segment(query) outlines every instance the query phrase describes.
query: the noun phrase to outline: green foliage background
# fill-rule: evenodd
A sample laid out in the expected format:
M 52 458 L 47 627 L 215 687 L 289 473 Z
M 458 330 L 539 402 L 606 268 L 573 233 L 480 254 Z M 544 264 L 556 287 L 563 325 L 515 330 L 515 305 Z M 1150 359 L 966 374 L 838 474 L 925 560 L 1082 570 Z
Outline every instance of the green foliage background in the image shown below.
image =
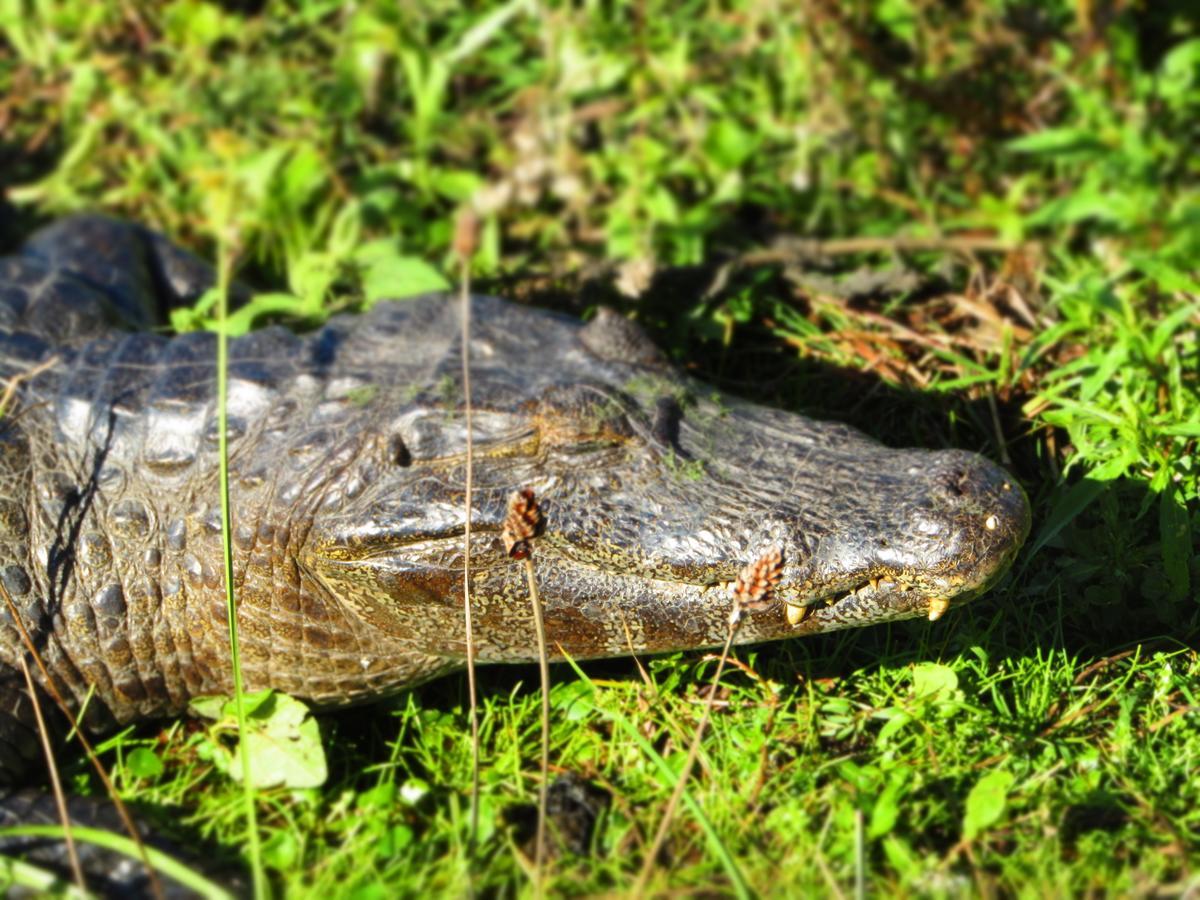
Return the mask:
M 231 246 L 243 279 L 261 292 L 235 319 L 241 329 L 275 318 L 310 326 L 334 310 L 448 284 L 454 215 L 472 205 L 483 223 L 474 276 L 489 290 L 582 313 L 605 301 L 641 320 L 682 364 L 760 400 L 857 423 L 889 443 L 970 446 L 1007 462 L 1035 500 L 1034 534 L 1011 580 L 991 595 L 934 627 L 911 623 L 743 654 L 759 677 L 730 673 L 728 714 L 718 717 L 694 791 L 749 886 L 852 891 L 859 875 L 876 891 L 915 893 L 1195 890 L 1200 822 L 1187 772 L 1200 762 L 1196 685 L 1198 478 L 1200 41 L 1196 18 L 1173 4 L 768 0 L 609 3 L 169 2 L 0 1 L 0 240 L 9 248 L 43 219 L 92 208 L 149 223 L 206 255 Z M 485 842 L 474 862 L 464 851 L 464 688 L 455 678 L 406 695 L 391 709 L 324 723 L 333 771 L 323 790 L 265 793 L 259 803 L 273 879 L 291 893 L 353 888 L 363 896 L 476 886 L 512 894 L 525 882 L 500 808 L 535 795 L 536 701 L 529 671 L 502 672 L 485 698 Z M 652 661 L 648 688 L 630 663 L 591 668 L 592 685 L 556 669 L 556 762 L 608 786 L 616 798 L 593 855 L 557 861 L 554 888 L 580 894 L 627 888 L 669 788 L 636 736 L 678 766 L 708 665 L 696 655 Z M 130 794 L 186 815 L 231 858 L 239 852 L 236 795 L 178 726 L 124 735 L 111 744 L 117 760 L 149 746 L 167 765 L 118 769 Z M 736 881 L 695 822 L 682 818 L 657 887 L 729 889 Z M 211 309 L 178 315 L 176 328 L 209 326 Z

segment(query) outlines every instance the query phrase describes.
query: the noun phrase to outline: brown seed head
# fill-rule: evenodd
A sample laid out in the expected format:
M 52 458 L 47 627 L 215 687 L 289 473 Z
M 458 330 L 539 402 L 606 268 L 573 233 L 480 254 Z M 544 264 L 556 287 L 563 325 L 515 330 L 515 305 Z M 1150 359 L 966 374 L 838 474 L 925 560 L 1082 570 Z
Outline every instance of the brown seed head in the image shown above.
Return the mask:
M 523 559 L 531 554 L 531 540 L 542 533 L 544 525 L 543 516 L 532 489 L 527 488 L 513 493 L 509 500 L 508 511 L 502 530 L 502 538 L 507 554 L 514 559 Z
M 453 252 L 461 262 L 466 263 L 472 258 L 478 248 L 479 219 L 473 210 L 469 208 L 463 208 L 458 214 L 455 221 L 455 228 L 452 243 Z
M 750 609 L 760 609 L 765 608 L 775 587 L 777 587 L 782 577 L 783 557 L 782 550 L 778 547 L 773 547 L 743 569 L 734 584 L 733 593 L 736 605 Z

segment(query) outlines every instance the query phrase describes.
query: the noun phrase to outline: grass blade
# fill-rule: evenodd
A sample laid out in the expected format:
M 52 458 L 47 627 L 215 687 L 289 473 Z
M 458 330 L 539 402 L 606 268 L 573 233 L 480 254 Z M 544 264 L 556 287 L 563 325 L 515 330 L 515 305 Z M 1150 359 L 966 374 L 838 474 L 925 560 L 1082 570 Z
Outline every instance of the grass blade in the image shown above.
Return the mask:
M 38 727 L 38 732 L 51 782 L 52 791 L 63 830 L 64 840 L 74 880 L 81 892 L 87 892 L 86 883 L 80 863 L 54 754 L 49 741 L 49 735 L 43 718 L 37 692 L 25 656 L 21 655 L 20 662 Z
M 233 580 L 232 525 L 229 479 L 228 418 L 227 398 L 228 390 L 228 291 L 231 277 L 232 251 L 224 238 L 218 247 L 218 279 L 216 288 L 218 304 L 217 361 L 218 448 L 223 560 L 226 609 L 235 705 L 239 736 L 243 741 L 248 733 L 238 636 L 237 611 Z M 241 754 L 244 807 L 246 820 L 247 844 L 252 873 L 254 897 L 261 898 L 269 897 L 258 831 L 250 752 L 244 746 Z
M 454 248 L 460 264 L 460 281 L 461 363 L 466 435 L 464 506 L 463 594 L 465 635 L 467 654 L 466 664 L 468 681 L 472 773 L 468 846 L 468 856 L 473 854 L 478 831 L 480 799 L 480 742 L 473 620 L 470 586 L 473 464 L 472 402 L 470 376 L 470 260 L 476 248 L 478 223 L 470 212 L 463 212 L 456 223 Z
M 76 825 L 73 829 L 74 835 L 78 839 L 137 860 L 148 860 L 148 868 L 172 879 L 207 900 L 232 900 L 233 894 L 162 851 L 151 847 L 140 847 L 128 838 L 101 829 Z M 20 825 L 0 828 L 0 837 L 43 837 L 55 839 L 64 839 L 64 829 L 57 825 Z
M 733 856 L 695 798 L 685 790 L 680 797 L 703 830 L 710 849 L 719 860 L 731 883 L 734 894 L 740 900 L 748 900 L 753 894 Z M 603 708 L 593 702 L 591 710 L 612 721 L 635 742 L 657 770 L 660 783 L 665 787 L 673 788 L 678 776 L 649 740 L 642 735 L 635 723 L 618 711 Z M 564 654 L 563 658 L 574 670 L 580 681 L 590 688 L 594 696 L 598 696 L 600 690 L 572 658 Z

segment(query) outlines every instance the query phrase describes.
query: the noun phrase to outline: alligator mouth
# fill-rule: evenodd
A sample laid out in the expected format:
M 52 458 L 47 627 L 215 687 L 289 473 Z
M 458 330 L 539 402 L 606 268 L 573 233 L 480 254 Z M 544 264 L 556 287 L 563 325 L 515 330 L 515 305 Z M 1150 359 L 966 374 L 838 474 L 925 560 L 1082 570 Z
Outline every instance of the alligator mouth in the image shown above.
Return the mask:
M 839 608 L 855 606 L 860 616 L 877 617 L 881 620 L 898 616 L 919 615 L 923 608 L 928 621 L 937 621 L 953 606 L 960 606 L 983 594 L 1007 572 L 1020 546 L 1015 543 L 1010 549 L 994 558 L 988 566 L 973 570 L 958 570 L 923 576 L 907 573 L 854 576 L 813 599 L 799 603 L 785 595 L 780 597 L 789 623 L 796 626 L 818 612 L 838 613 Z
M 807 603 L 799 604 L 782 600 L 789 623 L 796 625 L 817 612 L 854 604 L 865 609 L 872 608 L 884 619 L 889 611 L 899 613 L 909 610 L 915 594 L 928 596 L 928 619 L 934 621 L 941 617 L 961 592 L 953 590 L 948 583 L 931 584 L 895 575 L 881 576 L 862 576 L 850 581 Z

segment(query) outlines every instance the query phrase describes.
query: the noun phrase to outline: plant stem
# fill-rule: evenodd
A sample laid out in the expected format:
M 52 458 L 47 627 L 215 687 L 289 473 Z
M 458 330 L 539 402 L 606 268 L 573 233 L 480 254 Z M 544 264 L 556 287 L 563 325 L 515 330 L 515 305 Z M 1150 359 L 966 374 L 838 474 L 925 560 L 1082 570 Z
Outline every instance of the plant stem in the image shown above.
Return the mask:
M 544 894 L 544 867 L 546 848 L 546 820 L 549 774 L 550 712 L 549 690 L 550 686 L 548 659 L 543 612 L 538 592 L 532 553 L 523 559 L 533 615 L 538 649 L 542 707 L 541 714 L 541 769 L 535 849 L 535 896 L 541 898 Z
M 710 721 L 718 685 L 722 676 L 739 620 L 731 620 L 727 635 L 700 722 L 695 731 L 688 754 L 651 845 L 643 861 L 643 865 L 631 894 L 635 898 L 645 896 L 646 887 L 663 844 L 669 827 L 698 757 L 704 733 Z
M 239 735 L 248 852 L 251 864 L 254 896 L 260 900 L 269 896 L 261 854 L 249 749 L 245 742 L 247 734 L 243 679 L 240 658 L 234 582 L 232 543 L 232 518 L 229 481 L 228 422 L 227 396 L 228 392 L 228 294 L 232 260 L 227 242 L 223 235 L 218 249 L 217 386 L 219 474 L 225 597 L 236 715 Z
M 470 815 L 468 842 L 468 855 L 473 854 L 478 830 L 480 791 L 480 738 L 477 705 L 477 687 L 475 663 L 475 650 L 470 582 L 473 469 L 472 398 L 471 392 L 469 342 L 470 336 L 470 319 L 469 258 L 462 254 L 460 283 L 461 321 L 461 354 L 466 434 L 463 582 L 465 633 L 467 656 L 466 662 L 469 698 L 469 716 L 471 732 L 471 755 L 472 777 Z

